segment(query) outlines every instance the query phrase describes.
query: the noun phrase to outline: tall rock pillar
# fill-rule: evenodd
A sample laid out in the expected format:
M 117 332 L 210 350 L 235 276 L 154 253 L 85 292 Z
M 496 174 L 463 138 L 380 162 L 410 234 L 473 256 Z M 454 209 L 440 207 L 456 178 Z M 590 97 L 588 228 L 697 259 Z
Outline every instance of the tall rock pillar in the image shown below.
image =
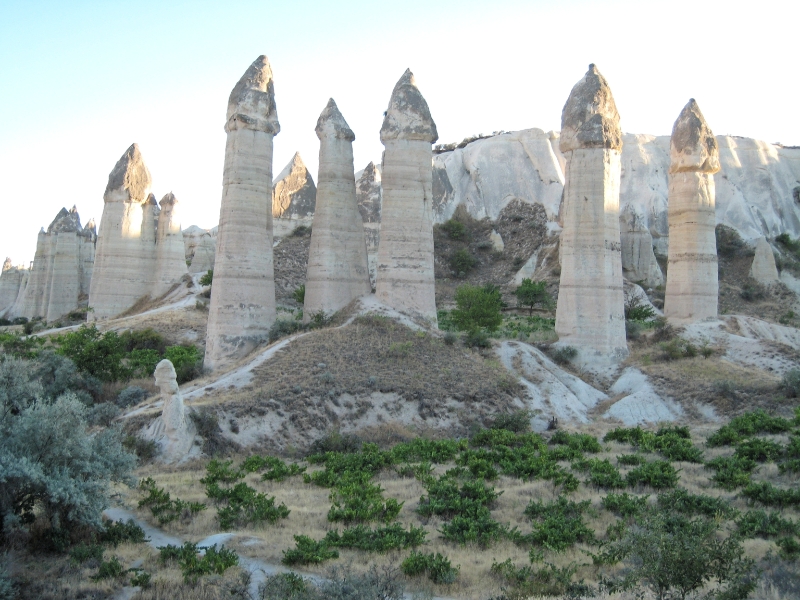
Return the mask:
M 161 199 L 156 236 L 156 272 L 154 280 L 153 296 L 158 297 L 164 294 L 187 273 L 184 241 L 182 233 L 179 211 L 179 202 L 171 191 Z
M 668 206 L 669 238 L 668 265 L 664 312 L 669 321 L 680 324 L 716 317 L 718 313 L 718 264 L 715 233 L 715 187 L 713 174 L 720 170 L 718 144 L 694 99 L 690 99 L 674 124 L 670 145 L 669 191 Z
M 381 230 L 377 269 L 376 295 L 381 302 L 399 311 L 420 317 L 436 326 L 437 320 L 435 300 L 432 189 L 432 143 L 438 139 L 438 133 L 427 104 L 417 87 L 412 73 L 408 69 L 395 85 L 380 133 L 381 140 L 385 148 L 382 173 L 383 197 Z
M 97 238 L 95 259 L 89 293 L 89 305 L 93 310 L 88 313 L 88 320 L 98 320 L 113 317 L 131 307 L 140 298 L 150 292 L 153 277 L 152 260 L 153 255 L 152 212 L 149 202 L 151 177 L 137 145 L 133 144 L 121 157 L 110 174 L 104 197 L 104 207 Z
M 334 101 L 330 99 L 318 120 L 315 131 L 320 141 L 319 169 L 315 211 L 310 245 L 305 292 L 304 315 L 306 320 L 319 311 L 329 314 L 341 309 L 356 298 L 370 293 L 371 287 L 364 230 L 356 196 L 352 143 L 356 137 L 344 119 Z
M 574 87 L 563 109 L 560 148 L 566 159 L 566 178 L 563 201 L 563 229 L 560 242 L 561 272 L 556 318 L 556 330 L 561 343 L 571 345 L 605 359 L 619 359 L 627 355 L 619 218 L 619 202 L 622 138 L 618 114 L 609 85 L 593 64 L 588 72 Z
M 233 89 L 229 99 L 225 129 L 227 133 L 222 199 L 214 276 L 208 322 L 205 367 L 213 370 L 231 363 L 251 351 L 256 345 L 265 340 L 276 315 L 272 243 L 272 168 L 273 138 L 280 130 L 274 98 L 272 72 L 267 56 L 260 56 L 250 67 Z

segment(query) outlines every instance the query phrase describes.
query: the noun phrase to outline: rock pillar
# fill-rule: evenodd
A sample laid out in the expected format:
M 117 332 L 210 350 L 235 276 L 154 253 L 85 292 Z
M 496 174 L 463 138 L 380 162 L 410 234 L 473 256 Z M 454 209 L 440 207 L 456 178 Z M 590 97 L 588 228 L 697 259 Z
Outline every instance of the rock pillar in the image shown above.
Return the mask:
M 312 315 L 321 311 L 329 315 L 344 307 L 354 299 L 371 292 L 364 230 L 356 196 L 352 143 L 355 136 L 331 98 L 319 118 L 315 130 L 320 142 L 319 167 L 315 212 L 309 251 L 304 308 L 304 317 L 307 322 Z
M 562 344 L 569 345 L 603 358 L 618 359 L 627 355 L 619 217 L 619 199 L 622 139 L 618 114 L 609 85 L 593 64 L 588 72 L 574 87 L 563 109 L 560 148 L 566 159 L 566 177 L 562 207 L 563 227 L 560 242 L 561 273 L 556 318 L 556 331 Z
M 137 145 L 133 144 L 121 157 L 110 174 L 104 197 L 104 208 L 97 238 L 95 259 L 89 294 L 89 305 L 93 310 L 88 313 L 88 320 L 97 320 L 113 317 L 134 305 L 137 300 L 150 292 L 153 274 L 153 220 L 152 207 L 149 203 L 151 177 Z
M 668 201 L 669 243 L 667 277 L 664 312 L 669 321 L 680 324 L 716 317 L 718 313 L 718 264 L 715 231 L 715 187 L 713 174 L 720 170 L 718 145 L 695 100 L 691 99 L 681 112 L 673 127 L 670 145 L 669 196 Z
M 145 437 L 151 439 L 157 443 L 161 451 L 161 460 L 168 463 L 176 462 L 184 458 L 191 452 L 196 430 L 191 421 L 187 418 L 185 406 L 177 383 L 176 372 L 171 361 L 164 359 L 158 363 L 154 372 L 155 384 L 159 388 L 163 406 L 161 416 L 154 421 L 145 433 Z
M 764 237 L 760 237 L 756 245 L 755 254 L 749 276 L 764 285 L 771 285 L 779 281 L 779 275 L 771 246 Z
M 164 294 L 187 273 L 184 242 L 181 227 L 179 211 L 179 202 L 171 191 L 161 199 L 156 236 L 156 268 L 152 296 L 158 297 Z
M 234 88 L 229 98 L 226 126 L 227 138 L 223 179 L 223 192 L 206 345 L 205 368 L 216 369 L 231 363 L 249 352 L 257 345 L 268 338 L 268 333 L 276 315 L 272 243 L 272 166 L 273 138 L 280 130 L 274 98 L 272 72 L 267 56 L 260 56 L 250 67 Z
M 382 172 L 383 199 L 382 204 L 382 218 L 377 266 L 376 295 L 381 302 L 397 310 L 423 319 L 436 326 L 437 321 L 435 295 L 433 239 L 432 152 L 431 144 L 438 139 L 436 126 L 431 117 L 428 105 L 418 89 L 411 71 L 407 70 L 397 83 L 393 91 L 380 133 L 382 142 L 385 147 Z
M 48 284 L 49 288 L 47 296 L 48 304 L 44 314 L 47 321 L 53 321 L 77 308 L 81 289 L 81 276 L 79 258 L 79 247 L 80 239 L 77 231 L 65 231 L 53 236 L 54 249 L 53 258 Z

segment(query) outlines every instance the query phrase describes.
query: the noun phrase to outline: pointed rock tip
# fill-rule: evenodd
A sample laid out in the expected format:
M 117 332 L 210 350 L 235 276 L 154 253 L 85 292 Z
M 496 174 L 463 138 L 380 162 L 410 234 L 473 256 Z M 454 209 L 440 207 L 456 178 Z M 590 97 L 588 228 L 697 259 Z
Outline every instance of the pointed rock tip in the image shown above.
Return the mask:
M 712 174 L 720 170 L 718 143 L 712 131 L 708 125 L 695 99 L 691 98 L 681 111 L 673 127 L 670 143 L 670 173 L 689 172 L 699 172 Z
M 562 124 L 559 144 L 562 152 L 583 148 L 594 148 L 622 150 L 622 135 L 619 116 L 609 85 L 593 62 L 584 77 L 574 86 L 562 111 Z
M 137 144 L 133 143 L 125 152 L 117 162 L 114 168 L 109 175 L 108 183 L 106 188 L 105 199 L 107 200 L 110 192 L 121 189 L 128 192 L 129 201 L 142 203 L 146 198 L 151 184 L 151 176 Z
M 267 55 L 260 55 L 250 66 L 234 87 L 229 97 L 226 126 L 226 131 L 243 128 L 261 131 L 276 135 L 280 130 L 274 96 L 273 74 Z
M 160 206 L 169 205 L 173 205 L 178 202 L 175 196 L 171 190 L 163 197 L 159 203 Z
M 427 103 L 417 86 L 414 76 L 410 69 L 406 70 L 394 87 L 381 129 L 381 142 L 396 139 L 416 140 L 425 141 L 432 144 L 438 140 L 438 133 Z
M 347 140 L 351 142 L 355 140 L 355 135 L 339 110 L 333 98 L 330 98 L 326 106 L 323 110 L 318 119 L 315 129 L 318 138 L 321 140 L 325 137 L 332 137 Z

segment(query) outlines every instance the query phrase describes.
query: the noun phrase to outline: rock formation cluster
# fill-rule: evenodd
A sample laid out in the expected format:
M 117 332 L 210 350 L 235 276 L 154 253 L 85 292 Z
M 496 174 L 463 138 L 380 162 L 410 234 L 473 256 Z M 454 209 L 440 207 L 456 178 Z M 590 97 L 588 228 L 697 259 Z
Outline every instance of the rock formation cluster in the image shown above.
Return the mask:
M 669 222 L 670 242 L 664 313 L 670 321 L 679 324 L 717 317 L 719 285 L 715 229 L 716 223 L 714 173 L 720 171 L 718 144 L 694 99 L 690 99 L 675 122 L 671 138 L 669 184 Z
M 97 239 L 95 263 L 89 294 L 89 320 L 98 320 L 113 317 L 130 308 L 143 297 L 161 297 L 186 274 L 185 252 L 179 217 L 178 201 L 171 192 L 162 199 L 160 207 L 151 191 L 151 176 L 137 145 L 133 143 L 121 157 L 110 174 L 104 197 L 104 208 Z
M 217 249 L 207 333 L 205 367 L 212 370 L 231 363 L 265 340 L 276 315 L 272 242 L 272 168 L 273 138 L 280 130 L 275 102 L 272 72 L 267 56 L 260 56 L 248 69 L 233 89 L 229 98 L 225 128 L 227 136 Z
M 620 155 L 622 144 L 619 116 L 608 84 L 593 64 L 588 72 L 574 87 L 563 109 L 560 148 L 566 159 L 566 178 L 562 211 L 563 228 L 560 244 L 561 272 L 555 326 L 560 342 L 606 358 L 621 358 L 627 354 L 619 218 Z
M 21 290 L 24 290 L 27 283 L 29 272 L 24 266 L 14 266 L 8 256 L 4 261 L 0 275 L 0 317 L 5 317 L 16 302 Z
M 332 98 L 318 119 L 315 131 L 320 141 L 318 187 L 316 195 L 316 207 L 310 244 L 304 303 L 304 317 L 307 322 L 312 315 L 322 312 L 329 315 L 344 307 L 353 300 L 371 292 L 364 228 L 357 201 L 352 143 L 355 137 Z
M 381 235 L 378 253 L 376 291 L 378 300 L 399 311 L 419 317 L 435 325 L 437 321 L 434 278 L 433 243 L 432 146 L 439 137 L 428 106 L 417 86 L 412 73 L 408 69 L 394 87 L 380 133 L 381 141 L 385 147 L 382 172 L 382 186 L 383 190 Z

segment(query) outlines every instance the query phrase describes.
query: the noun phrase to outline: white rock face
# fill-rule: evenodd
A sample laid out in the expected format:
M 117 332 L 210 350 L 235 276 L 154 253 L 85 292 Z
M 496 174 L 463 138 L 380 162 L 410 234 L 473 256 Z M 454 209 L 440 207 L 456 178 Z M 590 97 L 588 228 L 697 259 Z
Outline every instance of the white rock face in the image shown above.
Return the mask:
M 150 296 L 159 297 L 186 274 L 183 239 L 180 233 L 180 223 L 177 213 L 177 199 L 170 193 L 163 199 L 165 211 L 160 209 L 154 195 L 150 193 L 151 177 L 137 145 L 133 144 L 120 159 L 110 174 L 104 198 L 104 209 L 97 241 L 96 261 L 89 292 L 89 303 L 93 311 L 89 313 L 89 320 L 99 320 L 113 317 L 133 306 L 139 299 Z
M 691 99 L 684 108 L 675 123 L 671 137 L 669 185 L 669 228 L 670 234 L 669 261 L 665 299 L 664 314 L 672 323 L 683 324 L 717 316 L 719 286 L 715 230 L 715 198 L 714 173 L 720 170 L 718 145 L 695 101 Z
M 272 166 L 273 138 L 280 130 L 274 98 L 272 71 L 266 56 L 260 56 L 250 67 L 234 88 L 229 99 L 225 129 L 227 133 L 222 199 L 214 276 L 208 322 L 205 367 L 214 370 L 231 363 L 248 353 L 257 345 L 268 338 L 268 333 L 276 315 L 272 241 Z
M 299 153 L 298 151 L 273 182 L 272 200 L 273 234 L 274 239 L 280 239 L 289 235 L 298 227 L 303 226 L 309 227 L 312 223 L 315 210 L 317 189 L 313 179 Z
M 319 117 L 315 131 L 320 141 L 318 187 L 316 195 L 316 206 L 310 243 L 304 306 L 304 318 L 307 322 L 313 315 L 321 311 L 329 315 L 344 307 L 356 298 L 370 293 L 371 289 L 364 229 L 357 201 L 354 173 L 352 143 L 355 137 L 332 98 Z
M 403 313 L 414 315 L 435 325 L 437 321 L 435 299 L 433 239 L 432 153 L 431 144 L 439 138 L 427 104 L 416 85 L 412 73 L 408 69 L 394 88 L 381 130 L 381 140 L 385 147 L 382 172 L 383 200 L 380 244 L 378 254 L 376 294 L 379 301 Z
M 589 71 L 573 89 L 562 113 L 562 132 L 560 147 L 566 158 L 566 181 L 562 214 L 563 229 L 560 242 L 561 274 L 555 327 L 560 343 L 576 347 L 581 351 L 581 359 L 585 359 L 587 354 L 605 359 L 620 359 L 627 355 L 619 219 L 620 148 L 622 143 L 618 114 L 608 84 L 594 66 L 590 65 Z
M 160 209 L 156 234 L 156 269 L 153 286 L 152 295 L 157 298 L 165 293 L 187 273 L 184 241 L 181 229 L 179 202 L 171 191 L 160 200 Z
M 662 398 L 655 390 L 644 374 L 636 369 L 630 367 L 625 369 L 619 378 L 609 390 L 613 395 L 625 395 L 618 400 L 604 413 L 604 417 L 618 420 L 627 426 L 675 421 L 683 415 L 683 409 L 676 403 L 669 399 Z
M 23 285 L 23 281 L 27 282 L 27 275 L 28 271 L 23 267 L 13 266 L 10 258 L 6 258 L 4 263 L 0 272 L 0 317 L 4 317 L 8 311 L 12 308 L 18 296 Z
M 188 270 L 191 274 L 202 273 L 206 273 L 209 269 L 213 271 L 216 251 L 216 239 L 218 228 L 214 228 L 207 230 L 193 225 L 183 230 L 183 236 L 185 252 L 185 260 L 189 263 Z
M 174 463 L 188 456 L 191 450 L 196 432 L 194 425 L 187 417 L 183 399 L 178 387 L 175 369 L 171 361 L 164 359 L 158 363 L 154 372 L 155 382 L 159 388 L 163 403 L 162 414 L 151 425 L 145 433 L 145 437 L 156 442 L 161 450 L 160 459 L 167 463 Z
M 380 227 L 382 203 L 382 191 L 380 167 L 370 162 L 365 169 L 356 174 L 356 192 L 359 210 L 363 223 L 369 263 L 370 279 L 373 286 L 376 280 L 377 260 L 380 237 Z
M 771 246 L 763 236 L 757 241 L 754 259 L 750 271 L 750 277 L 765 285 L 772 285 L 780 280 L 775 261 L 775 258 Z
M 8 311 L 9 315 L 31 318 L 41 316 L 47 321 L 54 321 L 78 308 L 81 301 L 86 300 L 93 271 L 96 237 L 93 220 L 82 228 L 77 210 L 74 206 L 69 212 L 63 207 L 46 231 L 42 229 L 38 236 L 36 253 L 25 289 L 21 290 L 13 307 Z

